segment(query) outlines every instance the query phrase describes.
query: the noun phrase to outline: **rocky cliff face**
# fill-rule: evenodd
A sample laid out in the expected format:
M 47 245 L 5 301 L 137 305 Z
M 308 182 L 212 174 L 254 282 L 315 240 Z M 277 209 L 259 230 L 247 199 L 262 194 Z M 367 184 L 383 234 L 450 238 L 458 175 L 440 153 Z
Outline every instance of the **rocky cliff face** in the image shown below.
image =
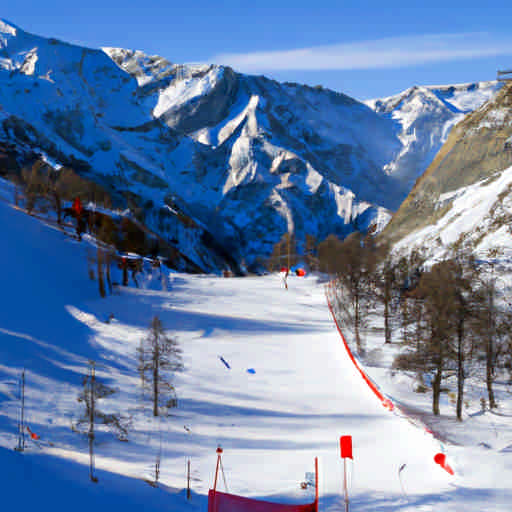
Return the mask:
M 458 244 L 467 239 L 471 241 L 476 250 L 490 249 L 494 246 L 490 241 L 494 235 L 497 247 L 499 239 L 506 245 L 505 237 L 510 221 L 510 169 L 512 165 L 512 150 L 507 142 L 512 135 L 512 83 L 507 83 L 494 98 L 460 122 L 451 132 L 446 142 L 383 233 L 384 237 L 399 244 L 402 249 L 424 246 L 431 250 L 444 252 L 449 244 Z
M 366 103 L 380 115 L 393 120 L 396 124 L 402 147 L 399 153 L 385 165 L 385 171 L 396 178 L 409 193 L 416 180 L 426 169 L 446 141 L 451 129 L 469 113 L 477 109 L 493 97 L 501 87 L 500 83 L 494 81 L 444 86 L 415 86 L 398 95 L 387 98 L 367 101 Z
M 431 122 L 444 134 L 450 116 L 441 109 L 415 108 L 425 100 L 409 91 L 398 103 L 389 99 L 366 105 L 337 92 L 239 74 L 226 67 L 211 65 L 179 65 L 157 56 L 148 56 L 138 51 L 110 48 L 94 50 L 32 35 L 6 22 L 0 22 L 0 139 L 37 152 L 56 163 L 69 165 L 115 191 L 118 196 L 136 197 L 148 226 L 172 241 L 206 272 L 223 267 L 223 257 L 200 242 L 206 238 L 214 241 L 238 261 L 244 259 L 250 264 L 269 254 L 274 243 L 286 232 L 293 232 L 302 251 L 306 234 L 322 239 L 332 232 L 342 237 L 356 229 L 381 230 L 407 193 L 411 179 L 433 154 L 422 142 L 412 143 L 412 133 L 422 140 L 428 137 L 417 126 Z

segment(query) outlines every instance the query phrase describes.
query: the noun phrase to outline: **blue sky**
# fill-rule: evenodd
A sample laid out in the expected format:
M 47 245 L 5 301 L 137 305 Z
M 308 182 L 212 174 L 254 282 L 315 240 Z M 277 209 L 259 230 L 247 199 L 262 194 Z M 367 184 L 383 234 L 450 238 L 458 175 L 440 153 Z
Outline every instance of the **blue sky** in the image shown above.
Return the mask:
M 241 71 L 270 76 L 276 79 L 323 85 L 361 99 L 390 95 L 413 85 L 453 83 L 495 79 L 497 68 L 512 67 L 512 2 L 499 0 L 488 3 L 471 1 L 398 1 L 290 0 L 234 1 L 196 0 L 175 2 L 171 0 L 89 0 L 79 5 L 68 0 L 6 2 L 0 9 L 0 16 L 31 32 L 93 47 L 114 46 L 133 48 L 162 55 L 175 62 L 216 62 L 230 65 Z

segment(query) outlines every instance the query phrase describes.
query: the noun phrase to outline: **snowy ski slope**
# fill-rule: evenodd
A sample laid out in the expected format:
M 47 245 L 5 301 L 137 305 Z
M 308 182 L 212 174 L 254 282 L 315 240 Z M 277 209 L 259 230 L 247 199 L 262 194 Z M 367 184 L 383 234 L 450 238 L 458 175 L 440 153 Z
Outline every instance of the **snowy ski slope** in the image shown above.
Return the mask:
M 354 463 L 351 467 L 350 489 L 354 511 L 508 510 L 512 497 L 507 480 L 512 468 L 505 465 L 491 482 L 480 488 L 471 456 L 454 459 L 457 476 L 451 477 L 432 462 L 440 444 L 433 437 L 383 408 L 350 362 L 326 306 L 322 284 L 315 277 L 290 278 L 290 290 L 286 293 L 278 276 L 222 279 L 217 277 L 170 274 L 168 291 L 157 290 L 147 275 L 142 289 L 124 288 L 102 301 L 97 294 L 96 284 L 87 277 L 86 252 L 92 246 L 77 242 L 0 201 L 2 296 L 0 315 L 0 491 L 2 510 L 68 510 L 75 501 L 79 511 L 88 504 L 98 510 L 117 508 L 124 510 L 206 510 L 205 494 L 212 483 L 217 443 L 222 445 L 229 492 L 287 502 L 310 502 L 313 491 L 299 489 L 305 473 L 313 470 L 313 457 L 320 457 L 320 509 L 328 512 L 342 510 L 341 489 L 342 474 L 338 448 L 339 435 L 352 434 L 354 442 Z M 182 344 L 186 370 L 175 379 L 180 404 L 170 417 L 155 423 L 148 405 L 142 410 L 136 368 L 136 349 L 150 320 L 155 313 Z M 98 374 L 120 392 L 104 404 L 106 409 L 132 415 L 129 443 L 122 443 L 100 431 L 96 459 L 100 484 L 87 484 L 87 442 L 69 429 L 81 406 L 76 399 L 88 357 L 98 361 Z M 30 444 L 24 456 L 14 453 L 17 414 L 16 381 L 22 367 L 27 367 L 27 422 L 44 440 L 39 448 Z M 156 491 L 139 479 L 148 478 L 159 446 L 158 429 L 162 431 L 162 481 L 168 488 Z M 192 460 L 194 499 L 188 504 L 174 489 L 184 488 L 186 459 Z M 404 464 L 402 490 L 397 471 Z M 220 361 L 220 355 L 232 366 L 230 370 Z M 105 321 L 111 312 L 116 317 L 110 324 Z M 478 471 L 490 471 L 484 464 Z

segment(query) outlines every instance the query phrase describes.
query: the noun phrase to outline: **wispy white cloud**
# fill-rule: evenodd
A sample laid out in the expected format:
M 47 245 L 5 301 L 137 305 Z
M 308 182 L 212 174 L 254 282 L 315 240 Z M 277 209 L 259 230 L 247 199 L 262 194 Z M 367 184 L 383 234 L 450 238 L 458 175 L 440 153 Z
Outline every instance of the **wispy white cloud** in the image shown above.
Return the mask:
M 208 60 L 215 63 L 227 65 L 244 72 L 253 72 L 276 70 L 345 70 L 407 67 L 419 64 L 504 55 L 512 55 L 512 36 L 479 32 L 479 33 L 434 34 L 398 37 L 286 50 L 243 53 L 228 53 L 216 55 Z

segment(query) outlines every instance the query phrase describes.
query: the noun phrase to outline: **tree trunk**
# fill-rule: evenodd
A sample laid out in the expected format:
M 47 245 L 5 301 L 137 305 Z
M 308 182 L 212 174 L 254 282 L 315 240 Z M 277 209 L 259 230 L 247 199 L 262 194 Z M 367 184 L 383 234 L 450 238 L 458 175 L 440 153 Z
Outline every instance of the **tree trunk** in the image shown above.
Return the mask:
M 153 351 L 153 413 L 154 417 L 158 417 L 158 401 L 159 389 L 158 385 L 159 375 L 159 362 L 160 357 L 159 354 L 158 339 L 155 339 L 155 345 Z
M 400 309 L 402 329 L 402 340 L 404 344 L 408 343 L 409 336 L 408 335 L 408 329 L 407 325 L 408 319 L 408 308 L 407 299 L 402 295 L 400 302 Z
M 463 405 L 464 385 L 465 376 L 464 367 L 464 347 L 463 343 L 464 333 L 464 329 L 462 324 L 459 324 L 458 333 L 457 360 L 457 394 L 456 415 L 458 421 L 462 421 L 462 409 Z
M 55 202 L 57 217 L 57 222 L 59 226 L 61 225 L 62 221 L 62 205 L 60 197 L 57 193 L 54 193 Z
M 360 327 L 360 315 L 359 296 L 357 292 L 355 296 L 354 315 L 354 329 L 356 344 L 358 352 L 361 352 L 361 348 Z
M 109 290 L 109 293 L 112 294 L 113 288 L 112 289 L 111 273 L 110 269 L 112 258 L 112 257 L 111 253 L 107 253 L 106 258 L 106 274 L 107 282 Z
M 125 261 L 122 262 L 123 276 L 123 286 L 128 286 L 128 277 L 127 262 Z
M 495 315 L 494 299 L 495 293 L 495 284 L 492 280 L 489 284 L 488 293 L 487 325 L 486 360 L 486 381 L 489 403 L 489 408 L 492 409 L 497 407 L 493 389 L 493 384 L 495 343 L 495 334 L 496 330 L 495 323 L 496 322 Z
M 432 383 L 433 399 L 432 405 L 433 415 L 440 415 L 440 410 L 439 405 L 441 389 L 441 383 L 442 371 L 438 366 L 434 379 Z
M 497 406 L 495 399 L 493 388 L 494 352 L 494 345 L 493 338 L 492 334 L 489 334 L 487 342 L 486 359 L 486 382 L 488 394 L 489 404 L 490 409 L 496 408 Z
M 103 252 L 98 246 L 97 251 L 97 268 L 98 274 L 99 292 L 101 297 L 104 298 L 106 297 L 106 293 L 105 286 L 103 269 L 104 263 L 104 257 Z
M 96 482 L 97 480 L 94 475 L 94 450 L 93 452 L 95 435 L 94 433 L 95 413 L 95 371 L 94 366 L 95 365 L 91 364 L 90 377 L 90 407 L 88 441 L 89 441 L 90 477 L 91 481 Z
M 390 292 L 387 284 L 385 285 L 384 300 L 384 317 L 385 339 L 385 343 L 391 343 L 391 336 L 390 313 Z

